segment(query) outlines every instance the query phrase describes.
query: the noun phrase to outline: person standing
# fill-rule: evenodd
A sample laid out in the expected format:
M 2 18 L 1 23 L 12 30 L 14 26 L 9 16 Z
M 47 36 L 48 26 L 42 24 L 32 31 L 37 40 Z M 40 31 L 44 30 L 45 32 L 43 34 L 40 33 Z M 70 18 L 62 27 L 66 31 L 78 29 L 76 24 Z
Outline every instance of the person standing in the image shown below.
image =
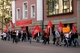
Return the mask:
M 23 31 L 22 42 L 24 41 L 24 42 L 28 41 L 26 39 L 26 35 L 27 35 L 25 31 Z
M 1 40 L 4 40 L 3 35 L 3 31 L 1 34 Z
M 13 43 L 16 41 L 16 34 L 15 30 L 12 31 Z
M 31 45 L 32 37 L 30 30 L 29 32 L 28 30 L 29 36 L 28 34 L 29 37 L 29 41 Z
M 17 29 L 16 33 L 16 37 L 15 42 L 18 43 L 19 37 L 18 39 L 19 33 Z
M 42 38 L 43 42 L 41 43 L 45 45 L 46 43 L 46 35 L 45 31 L 43 31 Z
M 10 41 L 10 35 L 11 37 L 10 32 L 9 30 L 6 34 L 7 34 L 8 41 Z
M 49 40 L 50 32 L 46 33 L 46 41 L 49 45 Z
M 18 36 L 19 40 L 18 38 L 19 42 L 21 38 L 21 31 L 19 31 Z
M 53 37 L 53 44 L 55 44 L 56 40 L 55 31 L 52 31 Z
M 79 45 L 78 37 L 78 33 L 76 33 L 78 32 L 74 33 L 74 46 L 75 48 L 78 44 Z
M 56 46 L 59 45 L 61 46 L 60 41 L 60 34 L 58 30 L 55 31 L 56 39 Z
M 65 42 L 64 46 L 67 46 L 68 48 L 69 44 L 69 33 L 66 33 L 64 34 L 65 38 Z
M 6 42 L 7 36 L 6 32 L 3 32 L 3 40 L 5 40 Z
M 41 37 L 40 32 L 38 32 L 36 39 L 37 37 L 37 41 L 35 41 L 39 43 L 40 41 L 40 35 Z

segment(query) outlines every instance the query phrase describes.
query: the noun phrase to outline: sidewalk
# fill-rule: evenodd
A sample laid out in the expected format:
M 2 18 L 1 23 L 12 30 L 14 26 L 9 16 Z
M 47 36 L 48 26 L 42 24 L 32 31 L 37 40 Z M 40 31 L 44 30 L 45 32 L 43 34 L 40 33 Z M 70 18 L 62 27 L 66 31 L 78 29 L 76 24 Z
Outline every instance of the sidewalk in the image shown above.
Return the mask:
M 52 43 L 54 42 L 50 40 L 49 43 L 53 44 Z M 32 39 L 33 42 L 36 42 L 36 40 Z M 40 40 L 41 44 L 43 41 L 44 40 Z M 80 38 L 79 40 L 79 46 L 80 44 Z M 64 44 L 64 42 L 60 43 L 63 44 Z

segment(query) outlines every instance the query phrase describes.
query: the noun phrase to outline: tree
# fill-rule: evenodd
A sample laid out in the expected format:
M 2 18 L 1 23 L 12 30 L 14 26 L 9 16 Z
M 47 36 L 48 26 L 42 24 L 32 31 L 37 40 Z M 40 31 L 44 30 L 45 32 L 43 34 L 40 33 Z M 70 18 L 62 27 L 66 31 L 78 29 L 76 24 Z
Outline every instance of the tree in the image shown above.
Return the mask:
M 3 23 L 6 23 L 4 24 L 9 23 L 10 20 L 12 16 L 11 13 L 12 15 L 11 11 L 12 13 L 11 6 L 11 0 L 0 0 L 0 18 L 4 19 L 3 20 L 2 24 Z
M 5 26 L 2 26 L 8 24 L 10 21 L 12 16 L 12 12 L 11 5 L 12 7 L 11 1 L 13 0 L 0 0 L 0 24 L 1 22 L 0 26 L 0 30 L 4 31 L 3 30 L 3 27 Z

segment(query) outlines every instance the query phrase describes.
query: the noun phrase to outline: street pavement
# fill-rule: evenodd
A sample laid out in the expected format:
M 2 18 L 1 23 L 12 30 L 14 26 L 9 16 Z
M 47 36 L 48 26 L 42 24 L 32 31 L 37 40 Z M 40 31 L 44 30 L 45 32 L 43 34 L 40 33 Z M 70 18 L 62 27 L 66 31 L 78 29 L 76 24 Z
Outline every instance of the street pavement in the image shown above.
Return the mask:
M 28 42 L 20 42 L 16 44 L 17 43 L 12 43 L 12 41 L 4 41 L 0 40 L 0 53 L 80 53 L 80 47 L 68 47 L 60 46 L 56 46 L 51 43 L 49 45 L 47 44 L 45 45 L 41 43 L 37 43 L 33 41 L 31 44 Z

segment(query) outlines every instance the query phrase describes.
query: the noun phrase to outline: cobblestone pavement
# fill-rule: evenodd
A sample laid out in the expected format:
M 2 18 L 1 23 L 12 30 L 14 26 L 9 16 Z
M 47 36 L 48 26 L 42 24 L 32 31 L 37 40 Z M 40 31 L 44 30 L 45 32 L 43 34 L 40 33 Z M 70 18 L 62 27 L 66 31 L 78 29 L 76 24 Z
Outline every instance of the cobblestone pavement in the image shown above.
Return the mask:
M 32 42 L 31 44 L 28 42 L 20 42 L 16 44 L 17 43 L 12 43 L 12 41 L 4 41 L 0 40 L 0 53 L 80 53 L 80 47 L 75 47 L 77 48 L 73 47 L 68 47 L 60 46 L 56 46 L 52 44 L 51 44 L 47 45 L 49 44 L 44 45 L 41 43 Z

